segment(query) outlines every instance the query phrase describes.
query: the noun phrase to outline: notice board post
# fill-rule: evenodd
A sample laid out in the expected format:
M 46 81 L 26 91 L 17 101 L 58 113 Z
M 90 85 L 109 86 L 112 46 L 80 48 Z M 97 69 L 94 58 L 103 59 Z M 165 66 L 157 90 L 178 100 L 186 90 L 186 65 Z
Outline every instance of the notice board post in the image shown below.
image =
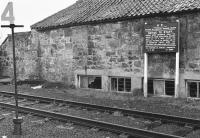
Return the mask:
M 178 97 L 179 85 L 179 31 L 180 25 L 179 21 L 175 22 L 159 22 L 149 23 L 145 23 L 144 36 L 145 37 L 144 42 L 144 82 L 143 87 L 144 93 L 144 97 L 147 97 L 148 93 L 148 55 L 149 53 L 153 54 L 158 53 L 156 54 L 172 53 L 176 54 L 175 76 L 175 92 L 174 96 L 177 97 Z
M 175 71 L 176 69 L 175 74 L 175 98 L 179 97 L 178 96 L 179 88 L 179 73 L 180 75 L 179 68 L 179 64 L 180 54 L 179 49 L 180 45 L 179 47 L 180 43 L 180 29 L 179 31 L 180 27 L 180 23 L 178 19 L 177 21 L 178 25 L 178 29 L 177 38 L 178 36 L 177 45 L 176 60 L 176 67 Z
M 148 55 L 145 49 L 144 52 L 144 76 L 143 87 L 144 97 L 147 97 L 148 95 Z M 145 24 L 146 25 L 147 25 L 146 21 Z
M 144 53 L 144 85 L 143 83 L 144 87 L 143 90 L 144 88 L 144 97 L 147 97 L 148 95 L 148 54 L 146 53 Z

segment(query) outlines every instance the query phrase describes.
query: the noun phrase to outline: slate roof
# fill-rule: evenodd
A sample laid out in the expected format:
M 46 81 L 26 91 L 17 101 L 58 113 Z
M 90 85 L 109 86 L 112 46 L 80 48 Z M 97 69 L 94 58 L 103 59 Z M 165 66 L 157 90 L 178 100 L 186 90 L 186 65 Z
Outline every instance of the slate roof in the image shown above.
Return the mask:
M 82 24 L 86 24 L 92 22 L 97 22 L 101 21 L 121 19 L 135 17 L 140 17 L 148 15 L 152 15 L 166 13 L 173 13 L 185 11 L 198 10 L 200 9 L 200 0 L 78 0 L 77 2 L 70 6 L 58 12 L 31 26 L 32 29 L 39 29 L 52 28 L 66 26 L 70 26 Z

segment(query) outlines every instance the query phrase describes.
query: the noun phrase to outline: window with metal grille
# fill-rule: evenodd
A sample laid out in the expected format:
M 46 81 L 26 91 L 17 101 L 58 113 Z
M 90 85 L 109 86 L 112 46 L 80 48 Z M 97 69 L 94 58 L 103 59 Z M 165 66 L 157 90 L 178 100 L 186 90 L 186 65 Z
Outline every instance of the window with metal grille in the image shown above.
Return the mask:
M 131 78 L 123 77 L 111 77 L 111 91 L 127 92 L 130 92 L 131 90 Z

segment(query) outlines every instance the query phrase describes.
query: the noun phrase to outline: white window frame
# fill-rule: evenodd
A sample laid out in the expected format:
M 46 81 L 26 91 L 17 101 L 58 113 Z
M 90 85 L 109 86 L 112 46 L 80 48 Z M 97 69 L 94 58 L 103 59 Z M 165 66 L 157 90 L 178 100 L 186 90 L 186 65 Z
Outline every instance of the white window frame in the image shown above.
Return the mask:
M 102 90 L 102 82 L 103 84 L 102 80 L 102 76 L 98 75 L 78 75 L 78 87 L 82 89 L 87 89 L 98 90 Z M 81 77 L 100 77 L 101 79 L 101 89 L 97 89 L 91 88 L 87 87 L 89 88 L 82 88 L 81 85 Z M 87 80 L 89 81 L 88 78 Z
M 131 85 L 130 90 L 131 91 L 126 91 L 126 80 L 125 82 L 126 79 L 130 79 L 132 83 L 131 77 L 127 77 L 113 76 L 109 76 L 110 80 L 109 78 L 110 84 L 110 91 L 114 92 L 125 93 L 131 93 L 132 87 Z M 123 79 L 124 79 L 124 91 L 119 91 L 118 88 L 118 80 L 122 78 Z M 112 78 L 116 78 L 117 80 L 117 90 L 115 91 L 116 90 L 112 90 L 112 81 L 111 83 Z
M 195 98 L 193 99 L 198 98 L 199 100 L 200 96 L 199 92 L 200 86 L 199 88 L 200 82 L 200 80 L 186 80 L 186 87 L 187 97 L 190 98 Z M 188 83 L 190 82 L 197 83 L 197 92 L 196 90 L 197 94 L 197 97 L 191 97 L 190 94 L 189 87 Z
M 172 79 L 170 79 L 156 78 L 148 78 L 151 80 L 153 80 L 153 95 L 157 95 L 155 94 L 154 83 L 154 79 L 156 82 L 156 80 L 160 81 L 164 81 L 164 96 L 174 97 L 175 95 L 175 89 L 174 91 L 174 95 L 167 95 L 166 92 L 166 81 L 176 81 Z M 148 81 L 149 81 L 150 80 L 148 80 Z

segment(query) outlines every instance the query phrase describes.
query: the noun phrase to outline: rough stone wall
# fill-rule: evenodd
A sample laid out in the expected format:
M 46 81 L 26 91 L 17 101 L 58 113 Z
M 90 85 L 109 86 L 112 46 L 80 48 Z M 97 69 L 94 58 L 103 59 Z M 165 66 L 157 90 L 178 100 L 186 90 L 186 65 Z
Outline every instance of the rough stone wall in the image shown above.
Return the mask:
M 73 71 L 78 70 L 82 70 L 86 68 L 87 68 L 87 63 L 88 47 L 88 35 L 87 26 L 82 26 L 78 27 L 70 28 L 70 31 L 66 30 L 68 29 L 65 30 L 67 37 L 67 39 L 71 39 L 71 44 L 73 52 L 72 54 L 73 62 Z
M 60 30 L 57 31 L 45 32 L 35 34 L 35 32 L 32 33 L 34 33 L 34 37 L 36 37 L 37 38 L 33 39 L 37 41 L 33 42 L 38 48 L 38 70 L 40 70 L 40 77 L 46 80 L 51 81 L 62 81 L 59 79 L 66 79 L 65 76 L 65 75 L 62 70 L 66 69 L 66 66 L 69 64 L 73 64 L 67 62 L 67 58 L 70 58 L 72 51 L 70 47 L 71 46 L 65 45 L 64 41 L 64 31 Z M 65 56 L 68 55 L 70 56 Z
M 186 97 L 188 93 L 187 94 L 186 85 L 186 80 L 200 80 L 200 13 L 195 13 L 191 14 L 185 15 L 185 20 L 183 20 L 183 24 L 184 28 L 182 30 L 184 30 L 184 34 L 183 31 L 181 33 L 182 37 L 181 41 L 183 44 L 181 48 L 182 48 L 182 54 L 181 59 L 182 61 L 180 65 L 181 67 L 180 71 L 181 75 L 180 82 L 180 96 L 182 97 Z
M 55 82 L 63 82 L 67 84 L 73 84 L 74 78 L 74 70 L 77 69 L 84 69 L 86 62 L 87 48 L 87 33 L 86 29 L 83 28 L 85 27 L 78 27 L 74 28 L 69 28 L 39 32 L 32 30 L 33 38 L 33 44 L 38 46 L 38 70 L 40 70 L 40 77 L 48 81 Z
M 191 14 L 187 16 L 187 42 L 187 46 L 185 50 L 186 56 L 186 69 L 190 70 L 191 71 L 195 71 L 199 72 L 200 70 L 200 13 L 198 14 Z
M 11 75 L 10 69 L 8 69 L 11 64 L 11 61 L 7 54 L 7 53 L 6 49 L 9 44 L 8 36 L 3 43 L 0 48 L 0 76 L 10 76 L 10 73 Z
M 138 20 L 134 22 L 123 22 L 103 24 L 92 26 L 83 26 L 66 28 L 54 30 L 46 31 L 38 31 L 32 30 L 32 43 L 38 47 L 39 53 L 39 58 L 38 63 L 40 71 L 40 76 L 44 79 L 50 81 L 60 81 L 68 83 L 73 83 L 74 79 L 74 71 L 78 74 L 101 75 L 124 76 L 131 77 L 130 74 L 134 75 L 135 74 L 140 73 L 140 77 L 142 75 L 143 65 L 142 42 L 143 44 L 142 29 L 142 22 Z M 124 73 L 128 73 L 130 75 L 124 75 Z M 79 71 L 78 73 L 75 71 Z
M 104 69 L 112 71 L 111 75 L 112 74 L 117 71 L 116 70 L 123 72 L 130 72 L 135 73 L 142 72 L 142 60 L 141 62 L 142 56 L 142 43 L 143 41 L 141 23 L 140 21 L 137 21 L 133 22 L 122 22 L 110 24 L 104 24 L 93 26 L 89 26 L 88 29 L 88 53 L 87 68 L 90 69 L 99 69 L 103 70 Z
M 36 70 L 37 60 L 37 50 L 31 43 L 31 36 L 30 32 L 24 32 L 22 33 L 16 33 L 15 36 L 16 57 L 17 77 L 18 80 L 33 79 L 37 79 L 38 75 Z M 9 34 L 5 42 L 2 44 L 1 49 L 2 56 L 1 57 L 2 72 L 1 73 L 2 76 L 8 76 L 13 77 L 13 57 L 12 40 L 10 35 Z

